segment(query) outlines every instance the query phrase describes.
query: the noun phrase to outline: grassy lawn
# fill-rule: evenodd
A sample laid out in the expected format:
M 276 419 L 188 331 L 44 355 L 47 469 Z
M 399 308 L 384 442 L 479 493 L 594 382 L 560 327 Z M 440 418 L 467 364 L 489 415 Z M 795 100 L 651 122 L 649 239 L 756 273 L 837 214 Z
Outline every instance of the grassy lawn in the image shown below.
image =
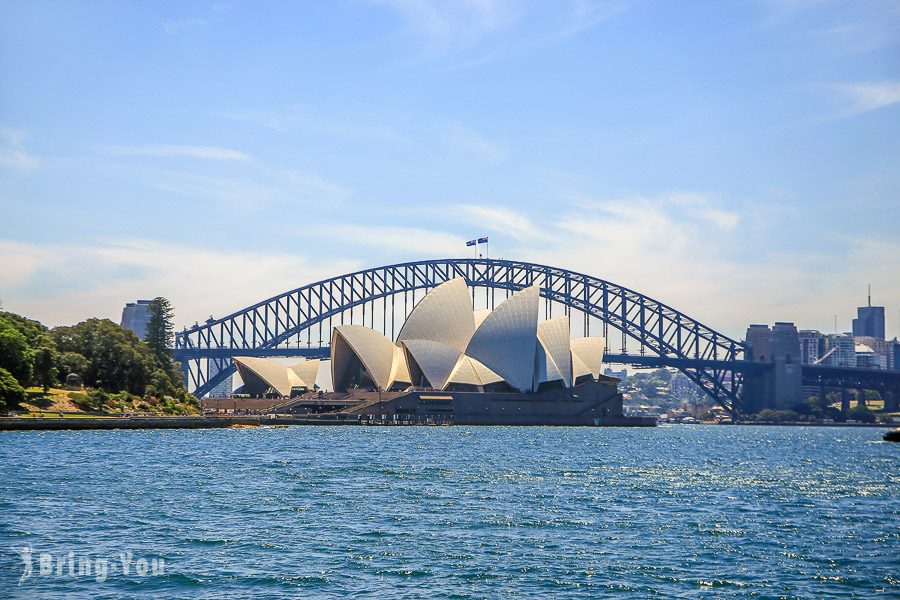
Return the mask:
M 77 392 L 56 388 L 51 388 L 46 392 L 37 387 L 31 387 L 26 390 L 27 396 L 27 400 L 21 404 L 21 409 L 31 412 L 51 412 L 55 413 L 82 412 L 80 408 L 74 403 L 70 395 Z
M 90 390 L 51 388 L 45 392 L 39 387 L 26 388 L 27 399 L 19 405 L 19 410 L 25 413 L 22 418 L 29 418 L 33 415 L 48 418 L 90 418 L 96 416 L 85 412 L 85 410 L 94 410 L 98 403 L 90 401 Z M 176 406 L 176 410 L 166 410 L 167 407 L 152 399 L 145 401 L 140 398 L 134 397 L 126 401 L 117 400 L 114 395 L 109 402 L 105 402 L 103 407 L 109 414 L 100 416 L 114 417 L 127 413 L 166 415 L 172 413 L 197 414 L 196 410 L 192 411 L 181 405 Z
M 870 410 L 875 411 L 882 411 L 884 408 L 884 400 L 866 400 L 866 405 Z M 834 402 L 831 406 L 839 410 L 840 410 L 841 406 L 841 402 Z M 857 406 L 857 400 L 851 400 L 850 405 L 851 410 Z

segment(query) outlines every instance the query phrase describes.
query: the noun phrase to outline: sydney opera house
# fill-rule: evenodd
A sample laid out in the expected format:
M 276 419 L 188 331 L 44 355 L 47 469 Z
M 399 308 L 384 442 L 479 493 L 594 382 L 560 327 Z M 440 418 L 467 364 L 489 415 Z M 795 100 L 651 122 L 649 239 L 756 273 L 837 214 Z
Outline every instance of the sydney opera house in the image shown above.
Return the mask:
M 568 316 L 540 320 L 540 286 L 524 288 L 491 310 L 473 311 L 472 297 L 464 280 L 458 277 L 435 288 L 416 305 L 394 341 L 374 329 L 356 325 L 339 325 L 332 330 L 330 370 L 334 393 L 305 393 L 316 389 L 319 360 L 307 360 L 288 366 L 257 358 L 234 358 L 245 392 L 256 395 L 266 392 L 297 399 L 284 407 L 294 412 L 331 412 L 360 415 L 411 416 L 475 424 L 626 424 L 616 380 L 601 375 L 604 341 L 601 337 L 571 338 Z

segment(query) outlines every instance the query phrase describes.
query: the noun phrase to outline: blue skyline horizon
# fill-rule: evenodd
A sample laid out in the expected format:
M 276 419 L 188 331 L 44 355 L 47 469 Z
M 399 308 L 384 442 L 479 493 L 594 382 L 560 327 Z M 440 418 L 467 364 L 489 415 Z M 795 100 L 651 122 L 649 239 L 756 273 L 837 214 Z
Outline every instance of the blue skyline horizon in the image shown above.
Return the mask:
M 0 296 L 4 308 L 57 326 L 100 315 L 118 321 L 124 303 L 161 294 L 173 302 L 179 328 L 332 275 L 405 260 L 472 255 L 465 241 L 488 235 L 492 255 L 575 269 L 641 291 L 737 338 L 749 323 L 789 320 L 813 329 L 846 331 L 871 282 L 874 304 L 886 306 L 888 337 L 900 335 L 900 200 L 900 35 L 900 6 L 880 0 L 850 5 L 829 1 L 764 0 L 666 5 L 637 1 L 539 3 L 517 0 L 440 3 L 421 0 L 383 0 L 300 6 L 290 3 L 122 3 L 8 2 L 0 12 L 0 204 L 6 225 L 0 235 Z

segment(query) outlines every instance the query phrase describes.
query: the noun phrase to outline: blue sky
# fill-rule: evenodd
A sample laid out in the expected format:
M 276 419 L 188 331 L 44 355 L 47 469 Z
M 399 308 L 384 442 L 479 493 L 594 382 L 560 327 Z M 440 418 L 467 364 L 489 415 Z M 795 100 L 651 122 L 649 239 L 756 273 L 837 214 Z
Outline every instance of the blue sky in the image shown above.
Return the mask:
M 900 5 L 893 1 L 763 0 L 716 2 L 466 0 L 458 2 L 407 0 L 312 2 L 29 2 L 0 2 L 0 297 L 4 307 L 56 325 L 96 315 L 118 319 L 123 302 L 163 294 L 174 302 L 179 326 L 225 313 L 324 276 L 409 259 L 468 255 L 464 240 L 489 234 L 492 255 L 570 267 L 640 290 L 738 337 L 750 322 L 795 321 L 803 327 L 845 330 L 870 281 L 876 302 L 888 306 L 888 333 L 900 334 Z

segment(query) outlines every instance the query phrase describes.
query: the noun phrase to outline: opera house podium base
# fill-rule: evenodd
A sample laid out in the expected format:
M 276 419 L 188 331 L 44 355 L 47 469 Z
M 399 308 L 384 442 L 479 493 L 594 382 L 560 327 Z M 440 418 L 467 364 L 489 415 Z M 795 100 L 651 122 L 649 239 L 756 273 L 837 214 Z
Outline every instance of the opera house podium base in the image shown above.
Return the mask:
M 340 415 L 346 418 L 377 422 L 397 420 L 401 421 L 432 422 L 459 425 L 652 426 L 657 422 L 652 418 L 624 416 L 622 408 L 622 395 L 618 393 L 615 379 L 603 378 L 599 381 L 593 380 L 568 388 L 556 388 L 531 393 L 509 392 L 476 392 L 415 390 L 379 394 L 371 391 L 350 390 L 340 400 L 349 406 L 332 414 L 319 412 L 319 416 L 324 418 Z M 317 412 L 308 400 L 283 407 L 282 411 L 291 413 Z M 335 402 L 325 397 L 323 402 Z

